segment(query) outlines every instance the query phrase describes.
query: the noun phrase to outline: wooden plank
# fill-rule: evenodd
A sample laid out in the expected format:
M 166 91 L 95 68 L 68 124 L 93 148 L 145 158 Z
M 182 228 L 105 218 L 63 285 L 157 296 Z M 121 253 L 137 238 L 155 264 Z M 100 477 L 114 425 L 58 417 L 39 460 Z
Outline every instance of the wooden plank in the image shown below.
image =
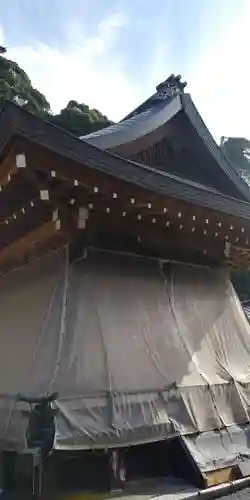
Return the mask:
M 35 224 L 33 229 L 27 231 L 28 224 L 23 224 L 22 230 L 16 232 L 18 238 L 5 246 L 0 251 L 0 264 L 1 272 L 11 269 L 15 267 L 19 267 L 22 262 L 27 262 L 36 257 L 57 247 L 70 241 L 71 236 L 77 228 L 77 218 L 66 210 L 57 212 L 57 217 L 53 216 L 53 211 L 47 210 L 43 207 L 43 211 L 39 210 L 40 215 L 36 216 L 34 211 L 33 219 L 29 221 Z M 15 239 L 15 232 L 11 236 Z
M 128 235 L 132 235 L 137 238 L 138 236 L 154 245 L 155 240 L 164 246 L 175 245 L 177 242 L 180 247 L 189 246 L 194 249 L 200 247 L 200 248 L 217 250 L 223 253 L 224 251 L 224 239 L 219 237 L 216 240 L 216 246 L 214 243 L 214 239 L 209 237 L 209 233 L 205 235 L 202 231 L 196 231 L 193 233 L 188 230 L 184 224 L 182 228 L 180 228 L 180 224 L 166 226 L 163 222 L 157 223 L 153 223 L 151 218 L 139 220 L 128 215 L 121 217 L 115 213 L 100 213 L 89 210 L 89 218 L 88 225 L 99 230 L 108 230 L 117 234 Z
M 8 259 L 0 264 L 0 277 L 31 262 L 68 244 L 70 240 L 70 232 L 67 233 L 64 229 L 64 233 L 59 231 L 55 234 L 39 243 L 37 247 L 27 249 L 19 255 L 15 255 L 12 259 Z
M 18 171 L 16 164 L 16 153 L 15 148 L 12 147 L 10 151 L 4 158 L 1 162 L 0 165 L 0 185 L 6 184 L 5 183 L 5 182 L 9 174 L 13 174 L 12 175 Z
M 0 193 L 0 223 L 5 221 L 7 217 L 20 210 L 24 207 L 28 208 L 30 201 L 35 199 L 36 193 L 33 187 L 24 180 L 22 171 L 18 171 L 12 179 Z
M 56 231 L 55 224 L 51 219 L 49 222 L 47 222 L 40 227 L 30 232 L 18 240 L 7 246 L 3 248 L 0 252 L 0 265 L 6 261 L 24 253 L 30 248 L 35 247 L 41 242 L 49 238 L 54 235 Z
M 113 213 L 122 217 L 124 213 L 129 217 L 140 220 L 147 221 L 149 224 L 155 221 L 157 225 L 161 223 L 163 232 L 167 222 L 175 225 L 177 230 L 180 227 L 190 233 L 203 234 L 214 238 L 214 245 L 220 239 L 226 239 L 230 242 L 234 243 L 237 239 L 244 244 L 250 246 L 250 232 L 247 244 L 247 232 L 242 233 L 234 224 L 226 225 L 223 220 L 222 224 L 217 217 L 212 217 L 206 212 L 207 218 L 204 219 L 199 212 L 193 213 L 193 207 L 187 206 L 181 211 L 177 200 L 170 206 L 166 203 L 162 206 L 161 211 L 157 211 L 157 207 L 151 204 L 149 208 L 145 203 L 141 205 L 134 204 L 129 201 L 114 197 L 110 199 L 98 191 L 97 193 L 89 192 L 80 185 L 77 187 L 67 184 L 67 188 L 63 187 L 61 191 L 57 185 L 57 198 L 54 204 L 58 206 L 68 203 L 78 207 L 83 205 L 94 212 L 101 212 L 105 214 L 109 210 L 111 217 Z M 53 177 L 50 181 L 50 185 L 54 183 Z M 59 180 L 56 178 L 56 184 Z M 45 185 L 49 187 L 49 183 Z M 51 187 L 49 189 L 51 195 Z
M 57 208 L 62 207 L 62 201 L 60 195 L 60 191 L 53 186 L 50 178 L 46 180 L 40 178 L 37 171 L 32 168 L 27 168 L 24 174 L 26 178 L 36 189 L 39 194 L 40 198 L 44 201 L 49 201 L 53 206 Z M 30 164 L 30 159 L 28 159 L 28 167 Z
M 169 213 L 174 214 L 176 218 L 179 212 L 189 214 L 190 218 L 189 222 L 191 227 L 194 216 L 196 223 L 205 225 L 207 220 L 216 228 L 218 233 L 223 233 L 225 237 L 230 235 L 241 240 L 242 246 L 250 246 L 250 222 L 245 219 L 221 213 L 217 211 L 196 206 L 194 199 L 194 204 L 185 202 L 174 198 L 161 196 L 129 183 L 129 181 L 122 181 L 113 177 L 88 167 L 84 167 L 55 153 L 46 150 L 40 146 L 27 144 L 27 150 L 28 162 L 31 168 L 35 169 L 39 168 L 50 176 L 52 171 L 70 187 L 73 189 L 76 182 L 75 190 L 82 188 L 86 190 L 89 195 L 93 196 L 95 188 L 98 189 L 97 195 L 101 194 L 105 196 L 107 200 L 113 200 L 114 195 L 118 195 L 116 201 L 120 201 L 125 211 L 145 210 L 152 214 L 157 214 L 164 213 L 164 208 L 168 208 Z M 245 243 L 248 236 L 249 243 Z M 241 232 L 243 227 L 244 233 Z M 133 204 L 130 200 L 134 200 Z
M 17 218 L 13 218 L 8 219 L 8 224 L 3 224 L 0 226 L 1 232 L 0 249 L 18 239 L 25 236 L 29 232 L 39 227 L 46 222 L 52 220 L 52 210 L 47 206 L 44 207 L 43 203 L 40 201 L 35 204 L 34 207 L 29 206 L 27 210 L 23 214 L 20 210 L 15 216 Z
M 123 251 L 151 256 L 155 256 L 164 259 L 189 261 L 190 262 L 197 262 L 209 265 L 221 264 L 225 261 L 224 252 L 224 241 L 218 241 L 216 247 L 212 241 L 199 239 L 185 235 L 185 232 L 171 230 L 169 227 L 164 230 L 156 225 L 143 223 L 139 223 L 130 219 L 122 220 L 120 218 L 110 217 L 110 214 L 103 214 L 101 218 L 96 214 L 90 213 L 86 226 L 85 233 L 85 240 L 86 244 Z
M 217 485 L 224 483 L 229 482 L 238 478 L 241 476 L 238 466 L 233 466 L 229 467 L 212 471 L 205 474 L 205 487 L 209 487 Z

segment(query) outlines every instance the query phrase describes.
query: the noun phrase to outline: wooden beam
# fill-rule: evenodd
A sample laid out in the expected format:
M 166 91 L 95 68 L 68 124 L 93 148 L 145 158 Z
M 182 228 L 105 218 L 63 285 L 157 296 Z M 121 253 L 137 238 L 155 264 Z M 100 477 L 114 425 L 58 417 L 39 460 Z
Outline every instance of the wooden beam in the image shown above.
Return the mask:
M 204 477 L 205 481 L 205 486 L 206 488 L 210 487 L 224 483 L 227 483 L 239 478 L 243 476 L 240 473 L 238 465 L 233 465 L 235 466 L 226 467 L 221 469 L 217 469 L 212 471 L 206 472 Z
M 23 262 L 29 261 L 36 256 L 42 255 L 44 251 L 49 251 L 61 244 L 65 244 L 70 241 L 70 237 L 77 229 L 77 221 L 76 214 L 67 210 L 59 210 L 55 212 L 47 205 L 40 201 L 40 205 L 35 206 L 19 220 L 14 220 L 11 228 L 9 223 L 4 229 L 5 232 L 1 234 L 1 244 L 6 246 L 0 248 L 0 266 L 2 270 L 9 270 Z
M 123 182 L 110 175 L 103 175 L 103 173 L 95 169 L 86 168 L 73 161 L 59 155 L 36 144 L 32 144 L 27 141 L 25 145 L 26 152 L 28 159 L 28 163 L 32 169 L 37 170 L 38 168 L 42 171 L 46 171 L 48 175 L 52 177 L 51 172 L 56 172 L 56 176 L 71 186 L 81 186 L 90 190 L 93 191 L 95 186 L 99 188 L 99 191 L 109 197 L 112 197 L 114 192 L 119 192 L 118 189 L 126 189 L 126 183 Z M 128 199 L 131 194 L 131 186 L 127 183 L 128 195 Z
M 8 224 L 3 224 L 0 228 L 1 233 L 0 245 L 0 249 L 14 241 L 19 239 L 29 232 L 40 226 L 46 222 L 52 220 L 52 211 L 47 205 L 45 208 L 43 204 L 38 202 L 34 207 L 29 206 L 29 208 L 23 214 L 19 211 L 17 215 L 15 214 L 15 218 L 7 220 Z
M 11 181 L 11 178 L 21 170 L 23 170 L 27 167 L 25 153 L 17 153 L 15 145 L 6 156 L 0 164 L 0 190 L 3 190 L 7 184 Z
M 2 276 L 31 262 L 45 255 L 66 245 L 70 241 L 70 237 L 71 233 L 64 230 L 63 232 L 57 231 L 54 235 L 54 233 L 49 236 L 41 241 L 40 241 L 38 245 L 32 247 L 32 246 L 26 248 L 19 254 L 14 253 L 12 258 L 9 258 L 0 262 L 0 276 Z
M 177 228 L 180 227 L 185 230 L 199 234 L 203 233 L 209 237 L 214 236 L 215 244 L 217 237 L 227 240 L 233 243 L 241 242 L 242 246 L 250 247 L 250 227 L 242 232 L 242 228 L 235 225 L 235 221 L 230 219 L 226 225 L 224 219 L 217 217 L 212 217 L 207 212 L 205 220 L 197 209 L 194 215 L 193 208 L 187 205 L 184 210 L 180 210 L 177 199 L 174 205 L 170 208 L 163 207 L 160 213 L 151 206 L 138 209 L 133 203 L 125 204 L 122 199 L 116 198 L 109 199 L 99 192 L 89 194 L 86 189 L 80 186 L 74 189 L 72 186 L 68 190 L 64 192 L 66 202 L 76 207 L 84 206 L 91 212 L 103 214 L 110 213 L 110 218 L 114 214 L 121 217 L 125 216 L 131 220 L 138 219 L 136 220 L 151 222 L 157 225 L 161 225 L 163 230 L 166 224 L 173 225 Z
M 135 213 L 143 207 L 148 211 L 149 217 L 159 213 L 164 213 L 164 209 L 168 208 L 168 213 L 173 219 L 178 217 L 179 211 L 185 216 L 186 220 L 189 218 L 190 228 L 194 217 L 196 225 L 206 231 L 206 221 L 208 221 L 209 232 L 211 226 L 215 227 L 214 232 L 233 243 L 240 243 L 241 246 L 250 247 L 250 223 L 247 219 L 242 219 L 197 206 L 193 204 L 169 197 L 164 197 L 134 185 L 125 180 L 124 181 L 117 179 L 113 176 L 105 174 L 97 169 L 92 169 L 70 160 L 41 146 L 26 141 L 21 144 L 22 151 L 25 147 L 27 162 L 31 170 L 36 171 L 38 167 L 52 182 L 60 178 L 68 189 L 80 194 L 75 194 L 79 199 L 79 204 L 86 206 L 85 199 L 84 202 L 80 199 L 83 192 L 92 198 L 93 195 L 100 196 L 107 200 L 107 209 L 113 201 L 119 207 L 118 202 L 125 212 Z
M 30 202 L 35 200 L 36 193 L 32 186 L 26 183 L 22 176 L 22 172 L 17 172 L 17 174 L 12 178 L 10 182 L 0 194 L 0 224 L 4 222 L 7 218 L 15 213 L 18 213 L 23 208 L 28 209 Z
M 224 249 L 224 243 L 225 239 L 223 234 L 218 234 L 218 236 L 214 238 L 214 233 L 208 230 L 205 234 L 202 230 L 192 231 L 191 227 L 184 222 L 178 220 L 178 224 L 172 223 L 168 224 L 168 221 L 160 220 L 156 220 L 155 223 L 152 217 L 143 218 L 139 220 L 138 218 L 129 214 L 123 217 L 119 212 L 114 211 L 100 213 L 93 210 L 89 209 L 89 224 L 100 229 L 102 228 L 108 227 L 115 232 L 122 230 L 123 234 L 130 234 L 131 231 L 135 233 L 139 236 L 145 234 L 151 240 L 153 245 L 154 239 L 154 235 L 158 235 L 158 238 L 164 242 L 174 240 L 176 239 L 183 247 L 184 242 L 190 241 L 193 247 L 197 242 L 205 244 L 203 246 L 209 245 L 213 247 L 220 246 Z
M 26 169 L 25 174 L 27 181 L 29 182 L 37 189 L 40 199 L 46 202 L 50 202 L 55 208 L 62 208 L 62 201 L 60 197 L 60 192 L 51 185 L 51 179 L 44 180 L 39 176 L 37 171 L 32 167 L 30 157 L 28 157 L 28 167 L 31 167 Z
M 5 182 L 6 177 L 12 172 L 13 173 L 17 170 L 16 165 L 15 158 L 16 160 L 16 154 L 14 148 L 12 148 L 10 152 L 7 155 L 2 161 L 0 164 L 0 185 L 4 184 Z
M 144 222 L 132 221 L 126 218 L 122 219 L 113 217 L 107 214 L 103 215 L 100 220 L 98 214 L 90 213 L 86 228 L 86 241 L 96 241 L 98 246 L 99 237 L 103 238 L 104 234 L 107 241 L 103 243 L 108 245 L 108 240 L 118 242 L 119 239 L 124 248 L 124 250 L 126 245 L 136 245 L 139 251 L 144 250 L 150 254 L 173 259 L 182 256 L 185 261 L 185 254 L 187 257 L 198 255 L 202 256 L 203 260 L 208 260 L 219 263 L 225 262 L 224 249 L 225 244 L 224 239 L 218 239 L 215 244 L 213 239 L 209 238 L 203 234 L 199 235 L 185 232 L 185 230 L 177 230 L 173 228 L 162 228 L 155 225 Z
M 132 212 L 140 210 L 148 211 L 153 215 L 163 213 L 166 207 L 170 214 L 175 214 L 177 217 L 179 212 L 185 214 L 189 213 L 191 217 L 195 217 L 196 222 L 205 225 L 207 220 L 213 225 L 218 227 L 218 232 L 224 231 L 225 236 L 229 236 L 232 226 L 238 238 L 239 236 L 243 242 L 242 228 L 244 231 L 244 237 L 247 233 L 250 243 L 250 222 L 246 219 L 241 219 L 237 217 L 221 213 L 207 208 L 203 208 L 195 205 L 195 199 L 193 204 L 185 202 L 181 200 L 156 194 L 126 181 L 119 180 L 112 176 L 91 168 L 83 166 L 56 153 L 46 150 L 42 147 L 34 144 L 26 143 L 30 167 L 35 170 L 39 167 L 44 172 L 53 179 L 51 173 L 56 174 L 56 179 L 59 178 L 70 188 L 77 190 L 82 188 L 90 195 L 96 194 L 103 195 L 110 203 L 116 195 L 115 201 L 123 205 L 123 210 Z
M 30 261 L 56 248 L 69 242 L 73 233 L 77 228 L 72 224 L 65 225 L 62 221 L 59 228 L 58 221 L 49 220 L 36 229 L 29 232 L 22 237 L 5 247 L 0 252 L 0 274 L 10 271 L 10 270 Z
M 4 263 L 5 261 L 15 259 L 18 254 L 18 257 L 30 249 L 35 247 L 39 245 L 43 241 L 49 238 L 56 233 L 55 223 L 51 220 L 44 224 L 40 227 L 28 233 L 24 236 L 4 248 L 0 252 L 0 265 Z

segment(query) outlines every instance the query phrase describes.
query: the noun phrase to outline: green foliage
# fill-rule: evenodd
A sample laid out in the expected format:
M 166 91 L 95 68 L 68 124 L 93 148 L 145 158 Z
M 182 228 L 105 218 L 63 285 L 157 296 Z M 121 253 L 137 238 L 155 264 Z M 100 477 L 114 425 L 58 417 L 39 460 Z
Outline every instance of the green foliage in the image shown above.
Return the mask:
M 44 112 L 49 112 L 50 106 L 44 95 L 34 88 L 33 87 L 27 74 L 21 69 L 17 63 L 8 59 L 4 55 L 6 51 L 5 47 L 0 47 L 0 103 L 7 99 L 15 101 L 30 111 L 35 113 Z
M 250 142 L 248 139 L 239 137 L 227 137 L 229 138 L 221 137 L 221 148 L 223 152 L 235 169 L 250 187 Z M 233 272 L 231 277 L 232 281 L 240 300 L 250 300 L 250 271 L 244 269 L 240 269 Z
M 16 62 L 10 60 L 5 57 L 6 51 L 4 47 L 0 46 L 0 103 L 7 99 L 12 100 L 24 108 L 77 136 L 84 135 L 105 127 L 111 123 L 106 116 L 102 115 L 97 109 L 91 109 L 86 105 L 73 100 L 69 101 L 67 105 L 59 114 L 55 115 L 51 114 L 50 105 L 44 95 L 34 88 L 28 76 L 19 66 Z
M 107 117 L 103 115 L 96 109 L 91 109 L 86 105 L 82 103 L 78 103 L 77 101 L 71 100 L 63 110 L 57 115 L 52 115 L 47 118 L 52 123 L 66 130 L 75 135 L 80 136 L 93 132 L 97 130 L 105 127 L 111 124 Z
M 240 269 L 233 271 L 231 275 L 231 279 L 235 289 L 241 301 L 250 300 L 250 271 L 249 271 L 245 269 Z
M 246 182 L 250 185 L 250 142 L 248 139 L 239 137 L 227 137 L 229 138 L 222 137 L 220 146 L 224 154 L 237 171 Z

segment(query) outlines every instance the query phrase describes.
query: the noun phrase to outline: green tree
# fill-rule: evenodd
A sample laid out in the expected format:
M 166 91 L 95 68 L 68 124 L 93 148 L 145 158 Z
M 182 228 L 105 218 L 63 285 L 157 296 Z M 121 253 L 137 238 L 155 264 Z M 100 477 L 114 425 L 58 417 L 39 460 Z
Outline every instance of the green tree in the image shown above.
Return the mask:
M 52 123 L 62 128 L 79 137 L 80 136 L 90 133 L 105 127 L 111 124 L 111 121 L 104 115 L 99 111 L 95 109 L 90 109 L 86 104 L 80 103 L 74 100 L 71 100 L 64 109 L 62 109 L 60 113 L 56 115 L 52 115 L 47 118 Z
M 0 46 L 0 103 L 7 99 L 15 101 L 18 104 L 32 112 L 39 114 L 48 113 L 50 109 L 50 105 L 43 94 L 33 87 L 29 78 L 25 71 L 21 69 L 17 63 L 5 57 L 6 51 L 4 47 Z
M 224 154 L 237 171 L 246 182 L 250 185 L 250 142 L 248 139 L 240 137 L 222 137 L 220 145 L 222 150 Z
M 45 96 L 32 86 L 30 79 L 23 69 L 15 62 L 6 57 L 6 48 L 0 45 L 0 104 L 5 100 L 11 100 L 28 110 L 54 124 L 78 136 L 84 135 L 105 127 L 111 123 L 109 119 L 96 109 L 91 109 L 85 104 L 72 100 L 63 108 L 59 114 L 53 115 L 50 109 L 50 105 Z
M 246 269 L 236 269 L 238 270 L 234 270 L 231 274 L 231 279 L 238 296 L 241 301 L 250 300 L 250 271 Z
M 224 154 L 230 162 L 235 169 L 250 187 L 250 142 L 248 139 L 239 137 L 222 137 L 220 146 Z M 239 269 L 234 271 L 233 270 L 231 277 L 232 281 L 240 300 L 250 300 L 250 271 L 246 269 Z

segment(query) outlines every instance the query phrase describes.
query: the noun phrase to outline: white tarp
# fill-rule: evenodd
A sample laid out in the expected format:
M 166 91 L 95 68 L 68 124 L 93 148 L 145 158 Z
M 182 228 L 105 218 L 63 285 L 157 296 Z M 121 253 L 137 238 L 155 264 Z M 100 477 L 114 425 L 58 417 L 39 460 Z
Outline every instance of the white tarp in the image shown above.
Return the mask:
M 220 432 L 216 431 L 209 431 L 198 434 L 190 435 L 182 437 L 183 443 L 192 459 L 195 463 L 199 470 L 203 473 L 232 466 L 238 464 L 246 467 L 249 475 L 250 465 L 250 427 L 248 423 L 243 425 L 233 425 L 225 429 L 221 429 Z
M 65 250 L 50 255 L 22 269 L 0 279 L 0 445 L 21 447 L 24 430 L 27 424 L 21 412 L 24 407 L 17 400 L 18 393 L 40 395 L 57 390 L 59 395 L 56 404 L 58 408 L 56 441 L 55 446 L 60 448 L 110 446 L 154 440 L 175 435 L 206 431 L 237 423 L 249 421 L 250 343 L 250 328 L 229 279 L 227 269 L 213 269 L 177 264 L 164 264 L 156 260 L 89 250 L 86 257 L 69 265 Z

